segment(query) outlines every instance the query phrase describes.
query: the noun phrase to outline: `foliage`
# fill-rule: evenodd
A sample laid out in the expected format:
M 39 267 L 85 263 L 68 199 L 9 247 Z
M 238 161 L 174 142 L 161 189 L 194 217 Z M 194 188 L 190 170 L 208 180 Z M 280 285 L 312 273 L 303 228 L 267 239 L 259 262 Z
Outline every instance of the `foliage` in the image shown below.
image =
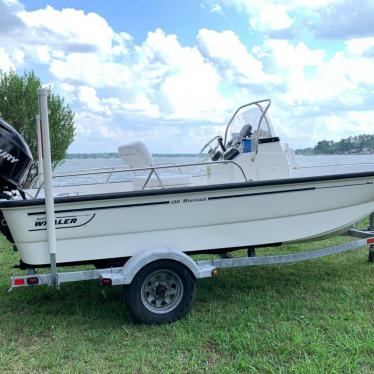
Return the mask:
M 19 76 L 13 71 L 6 73 L 0 73 L 0 116 L 9 123 L 23 136 L 31 151 L 34 158 L 25 186 L 28 186 L 37 173 L 37 143 L 35 117 L 39 113 L 37 89 L 41 87 L 41 80 L 32 72 L 26 72 L 23 76 Z M 54 169 L 65 157 L 68 146 L 72 143 L 75 134 L 74 123 L 74 114 L 70 107 L 64 103 L 64 99 L 61 97 L 52 93 L 51 89 L 49 88 L 48 100 L 52 163 Z
M 318 142 L 314 148 L 308 148 L 300 150 L 295 153 L 302 154 L 340 154 L 363 153 L 374 153 L 374 135 L 365 135 L 354 136 L 343 139 L 337 142 L 324 140 Z

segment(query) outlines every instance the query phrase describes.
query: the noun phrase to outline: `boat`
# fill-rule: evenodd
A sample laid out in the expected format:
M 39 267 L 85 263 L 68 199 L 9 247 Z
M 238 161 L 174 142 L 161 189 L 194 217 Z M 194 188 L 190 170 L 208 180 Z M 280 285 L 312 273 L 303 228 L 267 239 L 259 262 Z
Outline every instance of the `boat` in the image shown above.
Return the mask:
M 271 100 L 261 100 L 243 106 L 237 109 L 229 121 L 224 136 L 215 136 L 202 147 L 199 158 L 195 163 L 156 165 L 144 143 L 136 142 L 120 147 L 119 153 L 125 165 L 121 167 L 82 173 L 56 174 L 56 179 L 76 179 L 83 177 L 103 175 L 106 183 L 55 187 L 54 207 L 57 242 L 57 265 L 93 264 L 98 267 L 121 266 L 130 258 L 146 249 L 171 248 L 188 254 L 228 252 L 236 248 L 274 246 L 286 243 L 316 239 L 348 230 L 354 224 L 374 212 L 374 165 L 344 165 L 300 170 L 295 164 L 292 152 L 277 136 L 268 116 Z M 2 232 L 17 248 L 21 259 L 20 267 L 25 269 L 50 266 L 50 254 L 48 249 L 46 208 L 41 186 L 26 191 L 21 188 L 31 161 L 30 151 L 20 135 L 8 124 L 0 121 L 0 187 L 3 198 L 0 202 L 0 209 L 3 216 L 0 227 Z

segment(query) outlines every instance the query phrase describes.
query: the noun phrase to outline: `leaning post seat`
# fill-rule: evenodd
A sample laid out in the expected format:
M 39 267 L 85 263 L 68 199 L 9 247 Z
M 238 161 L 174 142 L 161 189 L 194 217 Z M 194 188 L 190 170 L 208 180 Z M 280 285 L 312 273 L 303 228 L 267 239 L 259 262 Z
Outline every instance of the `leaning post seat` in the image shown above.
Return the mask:
M 125 166 L 132 168 L 145 168 L 149 167 L 153 165 L 153 158 L 149 151 L 147 147 L 144 143 L 140 141 L 129 143 L 119 147 L 118 149 L 118 153 L 122 160 Z
M 140 141 L 129 143 L 118 148 L 118 153 L 126 167 L 135 169 L 140 168 L 149 168 L 153 167 L 157 168 L 157 166 L 154 162 L 153 158 L 146 145 Z M 165 188 L 183 186 L 187 186 L 192 184 L 192 179 L 191 175 L 181 174 L 175 174 L 167 173 L 167 169 L 162 173 L 158 173 Z M 135 190 L 140 190 L 143 186 L 147 179 L 148 175 L 136 175 L 132 177 L 133 186 Z M 162 187 L 158 179 L 155 175 L 152 175 L 147 184 L 145 189 Z

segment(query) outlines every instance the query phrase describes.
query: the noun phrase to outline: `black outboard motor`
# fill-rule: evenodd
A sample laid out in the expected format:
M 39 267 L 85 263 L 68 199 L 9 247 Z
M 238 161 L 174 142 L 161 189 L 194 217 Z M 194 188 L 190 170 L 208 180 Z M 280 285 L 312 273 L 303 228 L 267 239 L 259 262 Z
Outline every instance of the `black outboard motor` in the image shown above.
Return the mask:
M 6 122 L 0 119 L 0 199 L 8 199 L 11 197 L 6 192 L 19 189 L 22 196 L 21 185 L 28 173 L 32 160 L 32 156 L 28 146 L 20 134 Z M 12 244 L 14 242 L 13 238 L 7 225 L 4 216 L 0 210 L 0 230 Z
M 20 134 L 12 127 L 0 118 L 0 192 L 9 191 L 21 188 L 21 185 L 28 173 L 32 160 L 32 156 L 28 146 Z

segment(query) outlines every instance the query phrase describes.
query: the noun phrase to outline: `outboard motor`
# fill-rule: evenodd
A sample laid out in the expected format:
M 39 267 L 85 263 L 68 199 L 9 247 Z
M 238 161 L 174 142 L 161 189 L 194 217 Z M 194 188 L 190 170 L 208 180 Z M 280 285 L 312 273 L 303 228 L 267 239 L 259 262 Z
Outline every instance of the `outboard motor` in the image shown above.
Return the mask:
M 11 197 L 6 193 L 15 190 L 19 190 L 21 195 L 25 196 L 21 190 L 21 186 L 28 173 L 32 160 L 32 156 L 28 146 L 22 137 L 14 128 L 0 118 L 0 199 L 8 199 Z M 1 211 L 0 214 L 0 230 L 7 238 L 11 243 L 15 243 Z
M 15 190 L 21 188 L 21 185 L 28 173 L 32 160 L 32 156 L 28 146 L 20 134 L 12 127 L 0 118 L 0 192 Z

